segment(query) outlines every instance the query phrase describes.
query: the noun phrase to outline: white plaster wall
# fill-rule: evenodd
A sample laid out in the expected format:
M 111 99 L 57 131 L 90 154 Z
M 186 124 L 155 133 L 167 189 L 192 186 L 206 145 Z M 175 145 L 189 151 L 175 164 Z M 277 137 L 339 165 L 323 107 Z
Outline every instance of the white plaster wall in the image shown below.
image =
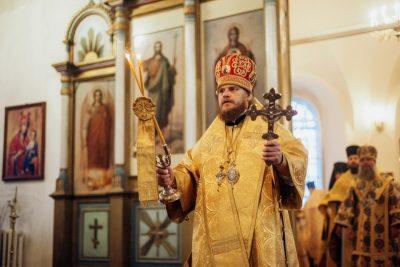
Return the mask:
M 369 27 L 370 12 L 374 9 L 384 5 L 391 8 L 398 0 L 392 0 L 325 0 L 321 1 L 317 0 L 288 0 L 290 9 L 290 23 L 292 31 L 292 39 L 304 38 L 323 33 L 328 33 L 335 32 L 339 30 L 347 30 L 360 27 Z
M 311 101 L 317 99 L 317 106 L 321 112 L 323 132 L 323 149 L 325 185 L 327 185 L 334 161 L 346 161 L 344 149 L 347 144 L 372 144 L 378 148 L 378 168 L 383 171 L 392 171 L 398 178 L 400 173 L 399 154 L 399 139 L 400 135 L 399 112 L 396 113 L 396 107 L 400 94 L 400 49 L 398 41 L 381 41 L 368 34 L 364 34 L 349 37 L 315 42 L 292 46 L 291 52 L 294 95 L 307 93 Z M 354 28 L 367 25 L 369 11 L 377 5 L 376 1 L 345 1 L 321 1 L 302 0 L 291 1 L 292 39 L 308 37 L 326 32 L 339 32 L 346 28 Z M 374 127 L 374 121 L 383 121 L 385 125 L 384 132 L 378 133 Z M 390 3 L 394 1 L 379 1 L 379 4 Z M 340 15 L 340 19 L 334 19 L 332 14 Z M 349 16 L 349 11 L 354 16 Z
M 75 12 L 85 5 L 89 1 L 85 0 L 64 1 L 60 0 L 36 0 L 32 1 L 20 0 L 7 1 L 1 0 L 0 5 L 0 141 L 0 160 L 2 164 L 4 129 L 4 107 L 10 106 L 45 101 L 47 105 L 46 132 L 46 148 L 45 155 L 46 161 L 44 181 L 30 182 L 6 183 L 0 181 L 0 210 L 7 200 L 12 198 L 15 186 L 18 186 L 18 205 L 20 217 L 17 222 L 17 228 L 25 233 L 25 244 L 24 267 L 52 266 L 53 218 L 53 201 L 49 196 L 55 189 L 55 180 L 58 175 L 60 154 L 60 92 L 59 74 L 52 68 L 51 64 L 65 60 L 65 47 L 62 42 L 69 22 Z M 8 228 L 8 221 L 4 222 L 3 228 Z

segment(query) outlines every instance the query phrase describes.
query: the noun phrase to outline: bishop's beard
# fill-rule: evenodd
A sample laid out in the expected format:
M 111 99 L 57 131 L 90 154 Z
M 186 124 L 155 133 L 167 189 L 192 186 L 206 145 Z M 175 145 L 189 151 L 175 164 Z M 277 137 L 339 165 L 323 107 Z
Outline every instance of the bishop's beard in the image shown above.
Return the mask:
M 368 167 L 370 166 L 362 167 L 360 164 L 359 169 L 358 176 L 362 179 L 370 180 L 375 178 L 376 175 L 376 171 L 375 167 Z
M 240 115 L 244 113 L 247 108 L 246 102 L 244 101 L 239 105 L 237 106 L 227 110 L 221 110 L 221 108 L 219 108 L 219 118 L 225 122 L 234 122 Z

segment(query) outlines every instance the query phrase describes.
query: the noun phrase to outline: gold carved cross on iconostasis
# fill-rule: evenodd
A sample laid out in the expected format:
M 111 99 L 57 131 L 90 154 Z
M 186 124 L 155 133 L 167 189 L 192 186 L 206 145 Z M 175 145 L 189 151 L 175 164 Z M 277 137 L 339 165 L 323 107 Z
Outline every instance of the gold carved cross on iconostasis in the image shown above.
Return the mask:
M 102 229 L 103 227 L 103 226 L 98 224 L 98 221 L 96 217 L 94 220 L 94 225 L 89 225 L 89 228 L 94 231 L 94 235 L 92 239 L 93 247 L 95 249 L 97 249 L 97 247 L 100 243 L 98 239 L 98 230 Z
M 168 231 L 167 227 L 171 224 L 171 220 L 170 220 L 167 215 L 161 223 L 159 213 L 160 212 L 156 211 L 156 219 L 154 222 L 146 211 L 141 213 L 141 220 L 149 227 L 149 231 L 141 234 L 150 237 L 147 241 L 141 248 L 141 255 L 147 255 L 151 248 L 151 247 L 156 246 L 156 256 L 159 257 L 160 255 L 160 250 L 161 245 L 165 249 L 170 256 L 176 256 L 177 252 L 175 248 L 170 243 L 167 238 L 172 235 L 177 235 L 175 233 Z

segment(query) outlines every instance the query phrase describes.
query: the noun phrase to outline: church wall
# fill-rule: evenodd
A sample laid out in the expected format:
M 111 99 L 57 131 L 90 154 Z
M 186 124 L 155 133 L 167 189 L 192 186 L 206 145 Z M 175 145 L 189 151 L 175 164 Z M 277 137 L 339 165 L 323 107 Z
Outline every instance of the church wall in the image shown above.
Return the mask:
M 210 20 L 223 17 L 228 16 L 235 14 L 242 13 L 250 11 L 257 9 L 263 9 L 263 1 L 261 0 L 248 1 L 232 0 L 220 0 L 218 1 L 211 1 L 202 3 L 201 8 L 201 16 L 202 20 Z
M 339 158 L 343 158 L 344 151 L 340 148 L 346 146 L 346 139 L 345 128 L 338 128 L 335 126 L 342 123 L 345 118 L 345 111 L 341 109 L 327 109 L 326 106 L 340 106 L 340 102 L 341 100 L 335 91 L 328 87 L 328 85 L 315 77 L 311 77 L 293 76 L 293 95 L 305 99 L 315 106 L 319 113 L 321 126 L 321 140 L 323 143 L 322 154 L 323 166 L 322 164 L 323 172 L 323 177 L 315 177 L 322 180 L 325 187 L 327 187 L 329 183 L 329 179 L 324 178 L 329 177 L 334 163 Z M 323 142 L 326 140 L 330 140 L 330 142 Z
M 389 8 L 398 1 L 394 0 L 350 0 L 326 0 L 322 1 L 308 0 L 289 0 L 290 10 L 291 35 L 292 39 L 296 39 L 308 37 L 324 33 L 325 34 L 344 30 L 348 30 L 363 27 L 368 27 L 369 23 L 370 13 L 372 9 L 385 5 Z
M 331 132 L 334 136 L 330 138 L 323 133 L 323 148 L 325 185 L 327 185 L 333 162 L 347 160 L 344 149 L 347 144 L 371 144 L 376 146 L 378 150 L 378 167 L 381 171 L 394 172 L 395 176 L 399 176 L 400 166 L 398 161 L 399 155 L 399 135 L 395 128 L 400 118 L 396 113 L 396 100 L 400 97 L 399 78 L 400 65 L 399 54 L 400 50 L 396 40 L 383 41 L 376 38 L 367 33 L 348 37 L 292 45 L 291 49 L 294 96 L 297 92 L 300 83 L 302 88 L 307 87 L 312 95 L 317 97 L 319 101 L 326 101 L 319 111 L 323 113 L 337 113 L 333 119 L 322 116 L 323 132 Z M 356 28 L 362 25 L 367 26 L 369 10 L 375 7 L 370 1 L 366 4 L 359 1 L 353 1 L 344 7 L 335 5 L 331 0 L 316 8 L 306 10 L 297 2 L 291 1 L 292 26 L 291 31 L 292 40 L 330 32 L 341 32 L 345 28 Z M 321 13 L 330 16 L 326 11 L 328 7 L 333 10 L 343 10 L 345 7 L 354 11 L 354 20 L 349 18 L 344 14 L 343 20 L 325 19 L 320 18 Z M 384 122 L 384 131 L 378 132 L 375 127 L 375 122 Z M 298 24 L 305 23 L 307 17 L 312 21 L 319 26 L 303 25 L 301 29 Z M 337 101 L 320 92 L 328 89 L 339 101 Z M 345 132 L 344 140 L 340 141 L 336 137 Z M 322 87 L 312 82 L 313 80 L 322 83 Z M 321 23 L 315 23 L 318 18 Z M 342 111 L 344 116 L 339 115 Z M 298 1 L 308 3 L 309 1 Z
M 379 152 L 378 164 L 382 171 L 393 171 L 399 177 L 400 102 L 399 93 L 400 49 L 397 42 L 380 42 L 366 34 L 357 36 L 292 46 L 292 69 L 294 94 L 310 100 L 320 111 L 324 149 L 323 153 L 325 185 L 327 185 L 333 162 L 346 159 L 344 149 L 346 145 L 354 143 L 364 144 L 370 143 L 376 146 Z M 60 85 L 59 76 L 50 65 L 65 58 L 65 47 L 62 42 L 69 21 L 73 14 L 86 4 L 87 0 L 62 1 L 48 0 L 30 1 L 22 0 L 0 1 L 0 33 L 2 37 L 0 44 L 0 85 L 0 140 L 4 140 L 4 107 L 9 106 L 45 101 L 47 105 L 46 132 L 46 161 L 44 181 L 9 183 L 0 182 L 0 212 L 8 199 L 12 198 L 15 186 L 18 186 L 19 216 L 16 229 L 24 231 L 26 236 L 24 266 L 51 266 L 52 254 L 53 220 L 53 200 L 48 196 L 54 191 L 55 181 L 59 171 L 60 147 Z M 372 0 L 325 0 L 317 9 L 313 0 L 290 0 L 291 8 L 291 35 L 293 40 L 328 32 L 368 25 L 368 11 L 376 1 Z M 223 0 L 206 2 L 200 7 L 204 20 L 262 8 L 263 1 L 234 1 Z M 167 11 L 162 23 L 148 22 L 149 15 L 133 23 L 135 31 L 143 33 L 177 26 L 177 20 L 181 23 L 182 16 L 170 17 L 172 11 Z M 382 133 L 375 132 L 372 120 L 384 120 L 385 128 Z M 2 162 L 3 141 L 0 141 L 0 162 Z M 9 228 L 7 219 L 1 228 Z M 389 4 L 395 1 L 386 0 L 381 2 Z M 337 13 L 341 13 L 341 20 L 337 19 Z M 378 117 L 373 118 L 372 113 L 377 113 Z
M 60 148 L 60 121 L 61 117 L 60 102 L 60 85 L 59 76 L 51 65 L 54 63 L 65 59 L 65 47 L 62 42 L 70 19 L 76 11 L 86 4 L 86 0 L 64 1 L 45 0 L 35 1 L 16 0 L 14 1 L 0 1 L 0 32 L 1 36 L 0 49 L 0 88 L 1 92 L 0 105 L 0 163 L 3 159 L 4 119 L 4 107 L 46 101 L 46 147 L 45 156 L 46 162 L 44 180 L 32 182 L 0 182 L 0 210 L 13 195 L 15 186 L 18 186 L 18 217 L 16 229 L 25 232 L 25 242 L 24 267 L 52 266 L 53 217 L 54 200 L 48 196 L 55 190 L 55 183 L 59 170 Z M 10 228 L 7 219 L 1 227 L 5 229 Z

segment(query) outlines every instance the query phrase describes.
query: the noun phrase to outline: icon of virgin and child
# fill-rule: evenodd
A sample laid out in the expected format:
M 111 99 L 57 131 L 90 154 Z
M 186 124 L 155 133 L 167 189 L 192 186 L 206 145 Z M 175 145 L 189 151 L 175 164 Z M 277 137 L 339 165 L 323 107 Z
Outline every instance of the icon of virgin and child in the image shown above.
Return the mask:
M 31 128 L 31 123 L 30 112 L 21 112 L 20 114 L 18 131 L 14 135 L 11 140 L 8 146 L 8 150 L 7 159 L 8 160 L 6 176 L 16 177 L 21 176 L 35 176 L 39 175 L 39 148 L 37 140 L 37 131 Z

